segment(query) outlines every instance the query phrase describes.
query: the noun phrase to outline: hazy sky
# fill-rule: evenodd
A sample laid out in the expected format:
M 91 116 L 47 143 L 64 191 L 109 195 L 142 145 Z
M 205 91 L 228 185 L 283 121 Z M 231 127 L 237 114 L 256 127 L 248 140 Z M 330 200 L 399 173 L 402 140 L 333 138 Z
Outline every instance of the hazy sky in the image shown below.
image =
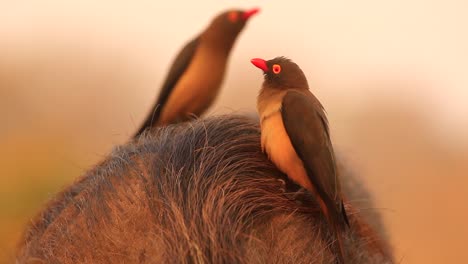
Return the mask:
M 319 97 L 332 101 L 340 102 L 341 106 L 353 108 L 375 96 L 400 98 L 408 104 L 416 104 L 436 121 L 434 128 L 450 133 L 463 127 L 468 133 L 468 2 L 451 0 L 403 0 L 381 1 L 370 0 L 282 1 L 235 1 L 235 7 L 232 1 L 127 1 L 72 1 L 51 0 L 47 1 L 3 1 L 0 5 L 0 55 L 25 52 L 40 45 L 73 45 L 90 49 L 97 54 L 118 53 L 138 62 L 144 72 L 165 72 L 168 65 L 184 42 L 201 30 L 216 13 L 228 7 L 248 8 L 257 6 L 262 8 L 261 14 L 251 21 L 239 40 L 233 53 L 223 93 L 215 109 L 252 109 L 260 78 L 257 70 L 250 66 L 248 62 L 251 57 L 271 58 L 278 55 L 285 55 L 296 61 L 304 70 Z M 154 98 L 155 88 L 162 82 L 163 74 L 154 74 L 154 80 L 140 92 L 144 110 L 148 108 Z M 232 101 L 241 91 L 253 100 Z M 253 87 L 238 87 L 241 81 L 250 81 Z

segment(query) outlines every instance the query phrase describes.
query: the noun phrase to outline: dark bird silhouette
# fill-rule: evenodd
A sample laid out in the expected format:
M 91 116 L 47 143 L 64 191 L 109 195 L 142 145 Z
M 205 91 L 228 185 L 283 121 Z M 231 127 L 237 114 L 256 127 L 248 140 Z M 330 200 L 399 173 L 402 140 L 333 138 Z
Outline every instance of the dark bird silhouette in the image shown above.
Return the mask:
M 261 142 L 262 148 L 272 162 L 293 181 L 309 191 L 315 196 L 323 213 L 336 236 L 338 243 L 339 262 L 344 264 L 343 230 L 349 224 L 343 203 L 340 184 L 337 173 L 334 152 L 330 138 L 327 118 L 323 107 L 317 98 L 310 92 L 307 80 L 304 74 L 297 64 L 283 57 L 278 57 L 268 61 L 261 59 L 252 59 L 251 62 L 257 67 L 263 70 L 264 76 L 263 85 L 258 97 L 257 106 L 261 121 Z
M 159 126 L 188 120 L 193 115 L 200 115 L 211 106 L 218 94 L 222 83 L 229 55 L 237 37 L 244 27 L 249 19 L 255 14 L 259 12 L 258 8 L 246 11 L 234 10 L 224 12 L 214 18 L 210 25 L 200 34 L 184 46 L 175 59 L 170 69 L 162 87 L 158 98 L 152 110 L 138 131 L 135 136 L 139 135 L 146 129 L 155 126 Z

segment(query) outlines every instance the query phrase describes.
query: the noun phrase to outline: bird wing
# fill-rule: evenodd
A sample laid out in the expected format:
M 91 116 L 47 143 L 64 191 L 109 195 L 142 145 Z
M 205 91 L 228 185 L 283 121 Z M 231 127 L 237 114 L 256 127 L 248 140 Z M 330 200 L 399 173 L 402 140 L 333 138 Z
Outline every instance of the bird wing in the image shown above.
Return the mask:
M 183 49 L 179 53 L 176 57 L 168 73 L 160 92 L 158 99 L 153 107 L 151 112 L 145 121 L 136 134 L 135 137 L 139 135 L 146 129 L 152 126 L 158 120 L 161 113 L 162 108 L 167 101 L 173 89 L 176 85 L 181 76 L 183 75 L 191 61 L 194 55 L 199 43 L 199 35 L 197 37 L 185 45 Z
M 327 119 L 323 108 L 319 101 L 309 92 L 303 93 L 296 91 L 290 91 L 283 97 L 281 112 L 285 129 L 296 152 L 303 163 L 309 178 L 316 190 L 327 206 L 332 206 L 341 212 L 341 199 L 339 182 L 337 177 L 335 160 L 333 148 L 331 143 Z

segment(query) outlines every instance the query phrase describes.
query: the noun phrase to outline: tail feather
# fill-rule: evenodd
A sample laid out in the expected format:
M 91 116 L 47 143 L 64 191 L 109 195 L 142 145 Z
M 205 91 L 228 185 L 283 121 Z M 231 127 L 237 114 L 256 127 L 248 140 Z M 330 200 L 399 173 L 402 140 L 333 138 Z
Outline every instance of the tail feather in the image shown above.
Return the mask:
M 336 238 L 336 242 L 338 249 L 335 251 L 337 251 L 338 263 L 343 264 L 345 264 L 345 248 L 343 239 L 343 228 L 339 225 L 342 225 L 333 220 L 331 222 L 329 219 L 329 222 L 333 229 L 333 232 Z
M 328 205 L 321 199 L 320 204 L 321 208 L 325 215 L 328 223 L 332 230 L 332 232 L 336 239 L 334 243 L 335 251 L 336 249 L 338 263 L 345 264 L 345 257 L 346 255 L 343 234 L 345 230 L 345 227 L 349 226 L 349 222 L 346 213 L 342 202 L 340 207 L 337 208 L 331 201 Z
M 348 228 L 350 227 L 349 219 L 348 218 L 344 205 L 343 201 L 341 201 L 341 212 L 345 223 Z
M 160 116 L 161 112 L 161 106 L 158 104 L 156 104 L 153 108 L 152 112 L 147 116 L 145 121 L 144 122 L 140 127 L 136 133 L 134 134 L 133 138 L 135 138 L 142 134 L 144 131 L 152 127 L 156 126 L 156 125 L 159 121 Z

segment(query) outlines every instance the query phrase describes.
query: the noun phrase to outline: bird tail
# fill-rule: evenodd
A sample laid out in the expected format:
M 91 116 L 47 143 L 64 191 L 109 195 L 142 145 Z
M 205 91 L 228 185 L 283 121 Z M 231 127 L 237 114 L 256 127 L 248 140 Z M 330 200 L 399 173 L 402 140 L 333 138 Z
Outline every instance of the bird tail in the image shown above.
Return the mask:
M 329 221 L 329 222 L 333 229 L 333 232 L 336 238 L 335 244 L 337 248 L 337 251 L 338 263 L 343 264 L 345 264 L 345 250 L 343 234 L 344 229 L 343 228 L 343 224 L 336 221 L 336 217 L 334 220 Z
M 341 212 L 347 227 L 350 227 L 350 223 L 345 209 L 344 204 L 341 200 Z
M 338 209 L 335 205 L 328 206 L 322 201 L 321 205 L 326 218 L 329 225 L 332 228 L 332 232 L 336 239 L 333 244 L 335 248 L 337 255 L 337 261 L 341 264 L 345 264 L 345 255 L 346 257 L 345 250 L 344 239 L 343 235 L 345 228 L 349 226 L 349 222 L 342 203 Z
M 161 112 L 161 106 L 158 104 L 156 104 L 153 108 L 152 112 L 147 117 L 145 121 L 140 127 L 136 133 L 134 134 L 133 138 L 137 138 L 139 136 L 146 130 L 157 125 L 158 124 Z

